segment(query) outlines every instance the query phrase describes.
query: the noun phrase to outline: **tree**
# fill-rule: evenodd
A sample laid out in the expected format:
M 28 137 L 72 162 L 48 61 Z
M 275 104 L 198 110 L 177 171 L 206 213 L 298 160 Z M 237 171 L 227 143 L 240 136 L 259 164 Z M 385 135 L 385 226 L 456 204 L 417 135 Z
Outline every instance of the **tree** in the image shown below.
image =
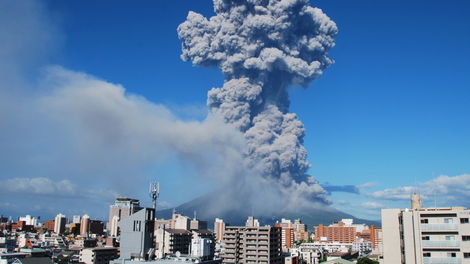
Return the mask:
M 379 262 L 375 260 L 370 259 L 366 257 L 361 257 L 363 258 L 358 258 L 357 260 L 357 264 L 379 264 Z

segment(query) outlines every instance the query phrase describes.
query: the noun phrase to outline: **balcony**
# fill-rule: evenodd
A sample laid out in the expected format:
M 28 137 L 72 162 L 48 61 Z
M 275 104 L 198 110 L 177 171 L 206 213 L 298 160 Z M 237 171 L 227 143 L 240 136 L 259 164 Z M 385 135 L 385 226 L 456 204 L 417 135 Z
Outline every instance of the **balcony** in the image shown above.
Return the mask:
M 459 258 L 440 258 L 424 257 L 424 263 L 427 264 L 453 264 L 457 263 L 458 264 L 462 263 L 461 259 Z
M 449 247 L 456 248 L 460 247 L 460 241 L 448 240 L 438 241 L 434 241 L 424 240 L 426 241 L 422 241 L 422 246 L 425 247 L 434 247 L 432 248 L 440 247 Z
M 421 230 L 424 231 L 431 231 L 448 230 L 458 230 L 458 224 L 446 223 L 444 224 L 421 224 Z

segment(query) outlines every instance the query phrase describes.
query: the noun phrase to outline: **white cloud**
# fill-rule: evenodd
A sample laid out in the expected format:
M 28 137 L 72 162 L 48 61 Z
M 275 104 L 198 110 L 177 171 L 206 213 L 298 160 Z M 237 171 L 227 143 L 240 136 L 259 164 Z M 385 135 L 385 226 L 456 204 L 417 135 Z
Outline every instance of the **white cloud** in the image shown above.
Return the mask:
M 368 209 L 380 209 L 386 207 L 383 204 L 375 202 L 365 202 L 361 203 L 361 206 Z
M 37 194 L 41 195 L 64 196 L 72 196 L 76 195 L 77 191 L 77 186 L 73 184 L 68 180 L 52 181 L 46 178 L 39 177 L 37 178 L 16 178 L 3 181 L 0 181 L 0 192 L 5 193 L 19 194 L 26 195 Z
M 418 182 L 417 186 L 401 186 L 396 188 L 386 189 L 382 191 L 378 191 L 371 193 L 364 193 L 367 197 L 387 201 L 409 201 L 412 194 L 419 193 L 424 206 L 426 207 L 426 203 L 434 205 L 434 193 L 436 194 L 438 206 L 459 206 L 470 207 L 470 174 L 461 174 L 463 175 L 452 176 L 442 175 L 433 180 L 431 180 L 424 182 Z
M 382 191 L 378 191 L 368 194 L 365 195 L 368 197 L 377 199 L 388 200 L 409 200 L 411 194 L 417 189 L 414 187 L 397 187 L 399 188 L 391 189 L 386 189 Z
M 164 201 L 157 201 L 157 207 L 159 210 L 166 209 L 174 207 L 171 203 Z
M 367 182 L 367 183 L 360 185 L 359 185 L 355 187 L 362 188 L 370 188 L 378 185 L 378 182 Z

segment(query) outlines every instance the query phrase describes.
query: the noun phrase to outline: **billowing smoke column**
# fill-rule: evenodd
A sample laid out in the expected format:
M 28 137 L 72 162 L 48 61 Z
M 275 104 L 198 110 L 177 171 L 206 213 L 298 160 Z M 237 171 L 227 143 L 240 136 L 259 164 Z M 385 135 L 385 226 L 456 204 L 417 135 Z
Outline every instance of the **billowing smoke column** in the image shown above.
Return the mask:
M 290 103 L 287 91 L 288 85 L 299 85 L 306 88 L 311 81 L 319 78 L 325 68 L 329 67 L 333 62 L 327 55 L 329 50 L 334 46 L 334 39 L 337 33 L 337 26 L 319 9 L 310 7 L 307 0 L 214 0 L 214 9 L 217 15 L 208 20 L 201 15 L 190 11 L 187 20 L 178 27 L 179 38 L 183 41 L 181 58 L 186 61 L 192 60 L 194 65 L 203 66 L 217 66 L 221 68 L 226 79 L 222 88 L 213 88 L 208 94 L 208 105 L 213 113 L 218 115 L 227 123 L 243 132 L 247 142 L 247 152 L 246 157 L 249 167 L 261 163 L 265 179 L 276 181 L 286 188 L 293 188 L 309 198 L 325 199 L 325 193 L 313 176 L 305 175 L 310 165 L 306 160 L 307 152 L 302 144 L 305 130 L 297 115 L 288 111 Z

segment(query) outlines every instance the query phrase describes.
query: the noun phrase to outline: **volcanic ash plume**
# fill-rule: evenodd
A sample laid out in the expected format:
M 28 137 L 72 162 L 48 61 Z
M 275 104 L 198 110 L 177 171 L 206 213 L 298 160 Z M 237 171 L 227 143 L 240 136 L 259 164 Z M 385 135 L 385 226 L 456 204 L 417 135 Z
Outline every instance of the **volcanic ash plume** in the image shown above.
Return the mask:
M 305 130 L 297 115 L 289 112 L 289 101 L 287 89 L 288 85 L 299 85 L 306 88 L 310 82 L 320 77 L 324 69 L 330 66 L 333 62 L 328 56 L 328 52 L 334 45 L 334 39 L 337 33 L 337 26 L 319 9 L 310 7 L 307 0 L 214 0 L 214 8 L 216 15 L 208 20 L 201 15 L 190 11 L 187 20 L 179 26 L 178 31 L 183 50 L 182 59 L 186 61 L 192 60 L 194 65 L 203 66 L 217 66 L 221 68 L 226 80 L 222 88 L 213 88 L 208 94 L 208 105 L 213 113 L 218 115 L 227 123 L 243 132 L 247 143 L 247 162 L 250 167 L 262 163 L 264 178 L 278 182 L 285 190 L 293 188 L 308 198 L 325 200 L 325 193 L 313 176 L 305 175 L 310 165 L 306 160 L 307 152 L 302 144 Z

